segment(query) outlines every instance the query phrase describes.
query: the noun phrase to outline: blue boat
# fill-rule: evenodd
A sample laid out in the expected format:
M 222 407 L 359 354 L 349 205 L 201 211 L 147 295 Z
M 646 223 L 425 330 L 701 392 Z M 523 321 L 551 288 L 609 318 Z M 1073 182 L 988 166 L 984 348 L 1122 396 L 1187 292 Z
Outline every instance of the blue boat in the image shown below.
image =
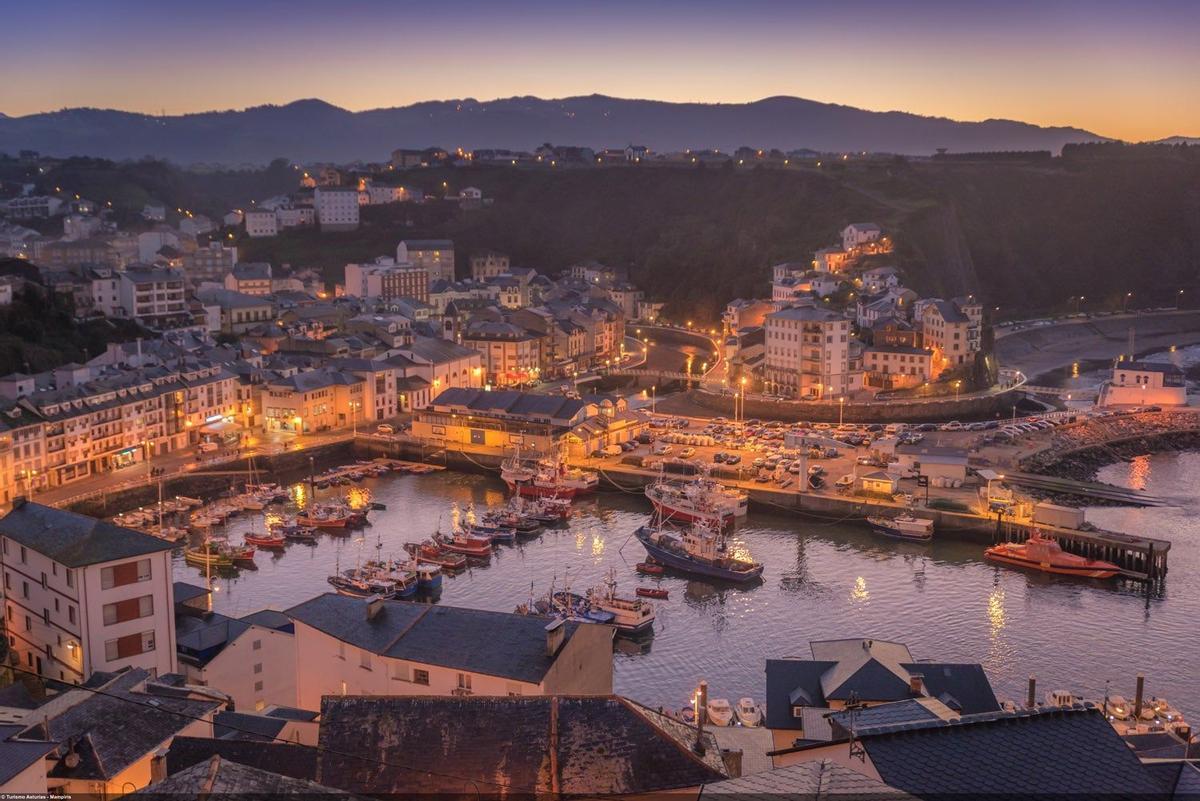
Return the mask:
M 763 564 L 735 558 L 729 554 L 723 534 L 702 522 L 698 522 L 678 531 L 679 536 L 663 528 L 652 526 L 641 526 L 636 533 L 636 537 L 651 556 L 662 564 L 686 574 L 739 583 L 748 583 L 759 580 L 763 571 Z
M 466 530 L 469 535 L 479 537 L 485 537 L 489 539 L 494 543 L 498 542 L 511 543 L 515 542 L 516 538 L 516 532 L 514 529 L 488 523 L 476 523 L 466 525 Z

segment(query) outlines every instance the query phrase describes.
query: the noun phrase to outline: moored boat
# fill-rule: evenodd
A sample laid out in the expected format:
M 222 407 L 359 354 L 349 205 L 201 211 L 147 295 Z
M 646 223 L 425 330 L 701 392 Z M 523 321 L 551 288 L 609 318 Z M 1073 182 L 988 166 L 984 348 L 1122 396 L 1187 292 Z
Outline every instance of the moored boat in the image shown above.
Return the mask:
M 1056 540 L 1044 536 L 1036 529 L 1024 543 L 1002 543 L 985 550 L 984 557 L 991 561 L 1054 574 L 1097 579 L 1110 579 L 1122 571 L 1119 566 L 1109 562 L 1092 559 L 1064 552 Z
M 619 596 L 616 591 L 615 571 L 611 570 L 604 584 L 587 592 L 587 600 L 592 609 L 598 609 L 612 615 L 612 623 L 617 629 L 619 634 L 634 636 L 652 631 L 655 618 L 655 611 L 652 604 L 636 598 L 632 599 Z
M 678 537 L 664 528 L 652 526 L 642 526 L 636 532 L 636 537 L 656 562 L 688 574 L 741 583 L 748 583 L 760 579 L 764 565 L 731 554 L 724 536 L 719 530 L 701 523 L 696 523 L 681 530 Z
M 739 724 L 748 727 L 758 727 L 762 722 L 762 712 L 760 707 L 754 703 L 753 699 L 748 697 L 744 697 L 738 700 L 734 710 Z
M 667 599 L 669 596 L 669 590 L 662 588 L 640 587 L 635 589 L 636 596 L 643 597 L 661 599 Z
M 882 516 L 867 516 L 867 522 L 875 533 L 885 536 L 901 539 L 925 542 L 932 539 L 934 531 L 934 523 L 932 519 L 919 518 L 907 513 L 903 513 L 890 518 Z
M 731 725 L 734 717 L 734 711 L 728 700 L 723 698 L 713 698 L 708 700 L 706 707 L 708 722 L 714 726 L 726 726 Z
M 581 494 L 593 491 L 599 486 L 599 475 L 594 472 L 568 467 L 561 454 L 554 459 L 522 459 L 518 450 L 512 457 L 505 459 L 501 466 L 501 477 L 512 490 L 523 497 L 549 497 L 570 500 Z
M 258 548 L 273 549 L 283 549 L 286 544 L 286 539 L 284 535 L 279 534 L 273 533 L 261 534 L 249 533 L 245 534 L 243 538 L 246 543 Z
M 665 571 L 663 566 L 651 561 L 637 563 L 636 568 L 637 572 L 647 575 L 662 575 Z
M 427 564 L 436 566 L 444 570 L 457 571 L 467 568 L 467 560 L 465 556 L 447 550 L 438 543 L 427 540 L 421 544 L 409 543 L 404 546 L 419 564 Z
M 198 546 L 185 548 L 184 553 L 185 562 L 194 566 L 224 568 L 233 567 L 232 555 L 209 541 Z

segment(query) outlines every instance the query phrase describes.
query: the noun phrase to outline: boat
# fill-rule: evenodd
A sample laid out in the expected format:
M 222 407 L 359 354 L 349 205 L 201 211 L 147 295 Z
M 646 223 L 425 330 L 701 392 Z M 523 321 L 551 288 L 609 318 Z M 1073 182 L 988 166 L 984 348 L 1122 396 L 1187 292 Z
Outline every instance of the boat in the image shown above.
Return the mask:
M 882 516 L 867 516 L 867 522 L 875 533 L 894 538 L 925 542 L 931 540 L 934 532 L 934 521 L 930 519 L 920 518 L 908 513 L 903 513 L 890 518 Z
M 1108 716 L 1112 719 L 1119 720 L 1125 720 L 1132 716 L 1132 709 L 1130 705 L 1123 696 L 1117 695 L 1111 695 L 1106 698 L 1103 703 L 1103 708 Z
M 286 540 L 299 542 L 307 544 L 315 544 L 317 541 L 317 530 L 310 528 L 297 525 L 293 525 L 282 528 L 282 533 Z
M 513 455 L 502 462 L 501 477 L 513 492 L 526 497 L 548 497 L 571 500 L 579 495 L 594 491 L 599 485 L 599 473 L 569 467 L 561 453 L 554 459 L 522 459 L 518 447 Z
M 734 710 L 739 724 L 748 727 L 756 727 L 761 725 L 763 716 L 760 707 L 754 703 L 753 698 L 745 697 L 738 700 Z
M 834 482 L 835 489 L 843 491 L 848 490 L 853 488 L 856 482 L 855 476 L 851 474 L 844 474 Z
M 351 511 L 346 507 L 334 504 L 335 505 L 313 505 L 296 518 L 296 523 L 301 526 L 323 529 L 344 529 L 351 524 Z
M 395 598 L 397 594 L 397 588 L 395 583 L 389 580 L 375 577 L 362 577 L 336 574 L 328 577 L 328 581 L 338 594 L 359 598 L 378 597 L 387 600 Z
M 661 599 L 667 599 L 669 596 L 669 590 L 661 588 L 639 587 L 635 589 L 636 596 L 643 597 Z
M 284 535 L 273 533 L 262 534 L 246 533 L 243 537 L 244 541 L 248 544 L 258 548 L 271 549 L 283 549 L 286 544 L 286 539 Z
M 728 700 L 723 698 L 714 698 L 708 700 L 706 707 L 706 711 L 709 724 L 715 726 L 727 726 L 731 725 L 734 717 L 734 711 Z
M 985 559 L 1018 567 L 1027 568 L 1054 574 L 1099 579 L 1110 579 L 1122 571 L 1119 566 L 1109 562 L 1091 559 L 1064 552 L 1056 540 L 1042 535 L 1040 531 L 1035 530 L 1024 543 L 1003 543 L 986 549 L 984 553 Z
M 1069 707 L 1081 702 L 1081 699 L 1069 691 L 1063 690 L 1054 690 L 1046 693 L 1045 698 L 1045 706 L 1054 707 L 1064 706 Z
M 617 628 L 618 634 L 633 636 L 652 631 L 655 618 L 655 611 L 652 604 L 638 599 L 623 598 L 616 593 L 615 570 L 610 570 L 607 579 L 601 586 L 594 588 L 587 593 L 587 599 L 591 607 L 613 615 L 611 623 Z M 639 590 L 638 595 L 643 595 Z
M 760 579 L 764 565 L 731 554 L 724 536 L 719 530 L 702 523 L 695 523 L 678 532 L 680 537 L 665 528 L 649 525 L 640 527 L 636 532 L 636 537 L 656 562 L 688 574 L 741 583 L 747 583 Z
M 207 542 L 198 546 L 184 548 L 184 558 L 186 563 L 194 566 L 224 568 L 233 567 L 233 560 L 231 554 L 214 543 Z
M 427 564 L 436 566 L 444 570 L 458 571 L 467 568 L 467 560 L 465 556 L 447 550 L 438 543 L 431 540 L 427 540 L 421 544 L 411 543 L 405 544 L 405 548 L 419 564 Z
M 649 561 L 637 563 L 636 568 L 637 572 L 647 575 L 663 575 L 665 571 L 663 566 L 653 562 Z
M 748 494 L 740 489 L 727 487 L 715 480 L 700 474 L 688 480 L 660 478 L 646 488 L 645 495 L 651 502 L 660 518 L 682 523 L 702 521 L 723 525 L 731 524 L 736 518 L 745 516 L 748 511 Z
M 435 539 L 442 549 L 469 557 L 486 558 L 492 554 L 493 547 L 490 537 L 473 536 L 460 529 L 448 537 L 438 534 L 434 535 Z

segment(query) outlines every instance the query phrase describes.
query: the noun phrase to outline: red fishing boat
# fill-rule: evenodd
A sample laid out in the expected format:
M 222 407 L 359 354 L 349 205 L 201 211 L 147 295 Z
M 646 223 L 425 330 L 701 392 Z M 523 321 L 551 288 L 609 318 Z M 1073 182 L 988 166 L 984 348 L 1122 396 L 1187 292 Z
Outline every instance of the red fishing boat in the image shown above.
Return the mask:
M 652 562 L 641 562 L 636 565 L 637 572 L 648 575 L 661 575 L 665 572 L 663 566 Z
M 260 534 L 248 533 L 244 535 L 244 542 L 249 545 L 255 546 L 262 549 L 283 549 L 286 544 L 286 538 L 281 534 Z
M 467 560 L 465 556 L 451 552 L 434 542 L 428 540 L 420 544 L 409 543 L 405 545 L 405 549 L 409 552 L 418 563 L 437 565 L 444 570 L 453 571 L 464 569 L 467 565 Z
M 316 506 L 309 509 L 303 514 L 297 517 L 296 522 L 299 526 L 324 529 L 345 529 L 351 522 L 351 514 L 348 508 L 340 506 Z
M 669 590 L 658 588 L 639 587 L 635 589 L 636 596 L 660 599 L 667 599 L 669 596 Z
M 1048 573 L 1098 579 L 1110 579 L 1122 570 L 1118 565 L 1105 561 L 1091 559 L 1065 552 L 1056 540 L 1042 535 L 1040 531 L 1035 530 L 1024 543 L 1002 543 L 985 550 L 985 558 L 991 561 Z
M 441 549 L 466 556 L 482 558 L 488 558 L 492 553 L 492 543 L 490 537 L 471 535 L 459 530 L 449 537 L 444 537 L 440 535 L 435 535 L 435 541 L 440 545 Z

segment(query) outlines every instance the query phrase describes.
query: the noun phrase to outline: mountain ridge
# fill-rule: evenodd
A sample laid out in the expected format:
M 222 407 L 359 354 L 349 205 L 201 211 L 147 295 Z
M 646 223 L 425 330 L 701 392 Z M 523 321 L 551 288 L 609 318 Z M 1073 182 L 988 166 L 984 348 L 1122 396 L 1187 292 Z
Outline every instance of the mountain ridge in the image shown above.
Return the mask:
M 393 148 L 438 145 L 445 147 L 531 149 L 544 141 L 600 148 L 641 142 L 656 151 L 713 148 L 729 151 L 741 145 L 788 150 L 806 148 L 823 152 L 865 151 L 927 156 L 942 147 L 951 151 L 1050 150 L 1057 153 L 1066 143 L 1109 140 L 1093 132 L 1068 126 L 1045 127 L 1008 119 L 962 121 L 895 110 L 877 111 L 781 95 L 744 103 L 700 103 L 621 98 L 595 94 L 552 99 L 526 95 L 483 101 L 472 98 L 421 101 L 410 105 L 351 111 L 318 98 L 301 98 L 290 102 L 167 116 L 89 107 L 78 107 L 14 117 L 0 115 L 0 152 L 33 149 L 54 156 L 85 155 L 119 159 L 152 156 L 179 162 L 264 163 L 278 156 L 301 161 L 385 160 Z

